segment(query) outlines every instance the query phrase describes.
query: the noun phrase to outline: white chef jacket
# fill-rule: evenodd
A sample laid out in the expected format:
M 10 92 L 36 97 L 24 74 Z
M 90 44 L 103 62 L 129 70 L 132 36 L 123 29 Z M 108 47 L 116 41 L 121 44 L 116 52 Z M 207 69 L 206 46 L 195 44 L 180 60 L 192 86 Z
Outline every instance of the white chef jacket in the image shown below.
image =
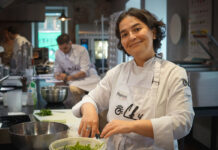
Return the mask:
M 23 44 L 28 43 L 30 46 L 30 42 L 24 37 L 18 34 L 17 35 L 14 42 L 13 52 L 16 56 L 18 50 L 21 49 Z
M 69 75 L 72 75 L 82 71 L 86 73 L 86 77 L 81 79 L 78 79 L 73 81 L 69 81 L 69 83 L 70 85 L 78 87 L 84 90 L 89 91 L 95 88 L 97 84 L 100 80 L 100 77 L 98 76 L 96 71 L 91 65 L 88 52 L 85 48 L 85 47 L 79 45 L 73 44 L 72 43 L 72 47 L 69 53 L 67 54 L 63 53 L 61 50 L 57 50 L 55 56 L 55 60 L 54 73 L 65 73 Z
M 27 58 L 28 56 L 27 57 L 28 53 L 27 51 L 23 51 L 23 56 L 20 55 L 22 54 L 18 52 L 22 52 L 18 50 L 23 50 L 22 47 L 23 45 L 27 43 L 30 47 L 31 45 L 31 43 L 24 37 L 18 34 L 17 35 L 14 41 L 13 50 L 13 54 L 11 62 L 11 67 L 14 68 L 15 66 L 17 71 L 21 71 L 20 69 L 23 67 L 21 63 L 21 61 L 26 60 L 26 56 Z
M 192 100 L 190 88 L 188 85 L 186 71 L 182 68 L 168 61 L 154 57 L 144 63 L 143 67 L 137 66 L 134 60 L 119 65 L 107 72 L 106 76 L 100 81 L 96 88 L 83 98 L 81 102 L 80 102 L 72 108 L 74 115 L 81 118 L 80 109 L 81 105 L 87 102 L 90 102 L 95 105 L 98 112 L 108 109 L 107 120 L 109 122 L 115 119 L 118 120 L 134 120 L 147 119 L 151 120 L 153 128 L 154 139 L 134 133 L 122 134 L 117 134 L 109 137 L 107 148 L 110 150 L 169 150 L 178 149 L 177 139 L 181 138 L 188 134 L 192 125 L 194 114 L 192 104 Z

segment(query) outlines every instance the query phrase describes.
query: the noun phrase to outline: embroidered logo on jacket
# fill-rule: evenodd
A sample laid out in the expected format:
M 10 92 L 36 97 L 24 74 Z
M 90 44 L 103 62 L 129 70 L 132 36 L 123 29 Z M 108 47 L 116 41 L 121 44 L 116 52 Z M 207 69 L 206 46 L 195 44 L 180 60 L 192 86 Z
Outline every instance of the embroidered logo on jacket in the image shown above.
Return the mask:
M 123 115 L 123 117 L 134 120 L 140 120 L 143 116 L 143 114 L 138 114 L 137 116 L 137 111 L 139 108 L 138 106 L 134 106 L 132 103 L 131 105 L 129 105 L 125 111 L 123 111 L 124 109 L 122 105 L 120 105 L 116 106 L 115 110 L 115 114 L 118 115 L 124 114 Z
M 189 82 L 185 79 L 183 77 L 182 81 L 184 86 L 190 86 Z

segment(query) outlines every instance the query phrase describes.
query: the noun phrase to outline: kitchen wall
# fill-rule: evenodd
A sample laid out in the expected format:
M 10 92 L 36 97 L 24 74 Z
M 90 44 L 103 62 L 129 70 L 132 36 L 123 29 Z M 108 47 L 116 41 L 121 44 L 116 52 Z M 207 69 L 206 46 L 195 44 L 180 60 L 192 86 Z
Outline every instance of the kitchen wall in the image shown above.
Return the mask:
M 169 32 L 169 26 L 171 18 L 175 13 L 179 14 L 181 18 L 182 22 L 182 34 L 181 39 L 177 45 L 173 44 L 169 36 L 167 36 L 167 59 L 173 61 L 183 61 L 188 55 L 188 11 L 189 13 L 188 4 L 189 0 L 168 0 L 167 3 L 167 22 L 168 26 L 167 29 Z M 193 126 L 193 137 L 198 141 L 205 145 L 205 146 L 210 147 L 211 125 L 211 117 L 200 117 L 196 116 L 195 119 Z M 218 42 L 218 8 L 218 1 L 216 0 L 212 0 L 212 34 Z M 218 133 L 218 131 L 216 131 L 216 136 Z M 215 142 L 218 143 L 218 140 Z M 218 148 L 218 144 L 217 147 L 215 148 Z
M 189 9 L 188 4 L 189 0 L 167 0 L 167 22 L 168 26 L 167 27 L 167 31 L 171 30 L 169 25 L 172 17 L 176 12 L 181 18 L 182 24 L 182 31 L 181 40 L 176 45 L 172 43 L 172 42 L 169 36 L 167 38 L 167 59 L 173 61 L 183 61 L 188 55 L 188 15 Z M 212 24 L 212 34 L 218 42 L 218 19 L 218 1 L 214 0 L 212 0 Z
M 10 14 L 11 16 L 13 14 L 16 16 L 22 16 L 22 18 L 31 18 L 28 16 L 36 16 L 36 14 L 40 14 L 39 12 L 44 11 L 42 10 L 38 12 L 29 10 L 29 12 L 21 13 L 20 10 L 20 5 L 40 3 L 45 5 L 46 6 L 66 6 L 68 7 L 69 17 L 72 17 L 72 20 L 68 22 L 68 29 L 69 33 L 73 39 L 71 40 L 75 41 L 75 25 L 78 24 L 94 24 L 94 20 L 99 19 L 100 19 L 101 15 L 108 17 L 114 12 L 122 10 L 125 8 L 125 2 L 128 0 L 118 0 L 120 1 L 114 0 L 39 0 L 41 1 L 35 0 L 16 0 L 9 6 L 13 6 L 13 9 L 10 9 Z M 4 28 L 10 25 L 12 25 L 16 26 L 21 34 L 25 36 L 31 41 L 31 22 L 35 20 L 28 19 L 20 20 L 18 23 L 15 17 L 15 20 L 9 20 L 2 19 L 4 16 L 9 14 L 5 14 L 5 10 L 9 8 L 7 7 L 8 8 L 0 9 L 0 29 Z M 40 20 L 41 19 L 37 19 L 34 21 L 39 22 Z M 43 16 L 39 17 L 42 18 Z
M 180 61 L 184 59 L 188 54 L 188 11 L 190 11 L 186 8 L 188 8 L 188 0 L 167 0 L 167 31 L 171 30 L 169 28 L 170 21 L 173 15 L 176 13 L 180 15 L 182 23 L 182 32 L 181 39 L 177 45 L 174 45 L 171 40 L 169 36 L 167 36 L 167 59 L 173 61 Z

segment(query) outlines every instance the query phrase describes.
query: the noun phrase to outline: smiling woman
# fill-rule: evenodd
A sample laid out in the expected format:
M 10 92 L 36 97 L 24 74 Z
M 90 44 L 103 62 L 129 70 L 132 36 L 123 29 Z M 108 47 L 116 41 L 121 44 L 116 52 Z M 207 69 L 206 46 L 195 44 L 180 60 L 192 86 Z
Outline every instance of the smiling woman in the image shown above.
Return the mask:
M 146 25 L 141 21 L 135 17 L 129 16 L 127 16 L 121 21 L 119 26 L 121 38 L 121 42 L 125 50 L 129 55 L 133 56 L 137 64 L 137 65 L 142 66 L 146 60 L 147 59 L 153 57 L 155 54 L 153 46 L 153 40 L 155 37 L 154 31 L 150 30 L 147 25 Z
M 156 19 L 156 17 L 146 10 L 131 8 L 121 14 L 117 20 L 116 27 L 116 35 L 119 39 L 118 48 L 134 57 L 134 60 L 120 64 L 108 71 L 106 75 L 100 82 L 95 89 L 91 91 L 88 95 L 84 96 L 82 100 L 73 107 L 73 113 L 78 117 L 82 117 L 78 133 L 84 137 L 93 136 L 99 133 L 99 119 L 97 113 L 108 109 L 107 118 L 108 123 L 101 132 L 100 138 L 109 138 L 107 146 L 107 150 L 114 150 L 123 149 L 127 150 L 156 149 L 178 149 L 177 140 L 188 134 L 192 125 L 194 115 L 192 103 L 190 87 L 184 83 L 184 78 L 187 82 L 187 75 L 184 69 L 168 61 L 162 59 L 155 54 L 161 45 L 161 41 L 165 35 L 163 22 Z M 86 131 L 87 127 L 91 130 Z

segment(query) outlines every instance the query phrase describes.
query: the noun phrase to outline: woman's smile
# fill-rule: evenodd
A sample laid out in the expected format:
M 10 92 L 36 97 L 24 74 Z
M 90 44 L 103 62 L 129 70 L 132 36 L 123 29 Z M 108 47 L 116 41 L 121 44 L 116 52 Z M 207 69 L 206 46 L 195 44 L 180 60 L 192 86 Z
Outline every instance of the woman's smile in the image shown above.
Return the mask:
M 131 48 L 138 46 L 143 42 L 140 41 L 136 41 L 138 42 L 130 43 L 128 47 Z

